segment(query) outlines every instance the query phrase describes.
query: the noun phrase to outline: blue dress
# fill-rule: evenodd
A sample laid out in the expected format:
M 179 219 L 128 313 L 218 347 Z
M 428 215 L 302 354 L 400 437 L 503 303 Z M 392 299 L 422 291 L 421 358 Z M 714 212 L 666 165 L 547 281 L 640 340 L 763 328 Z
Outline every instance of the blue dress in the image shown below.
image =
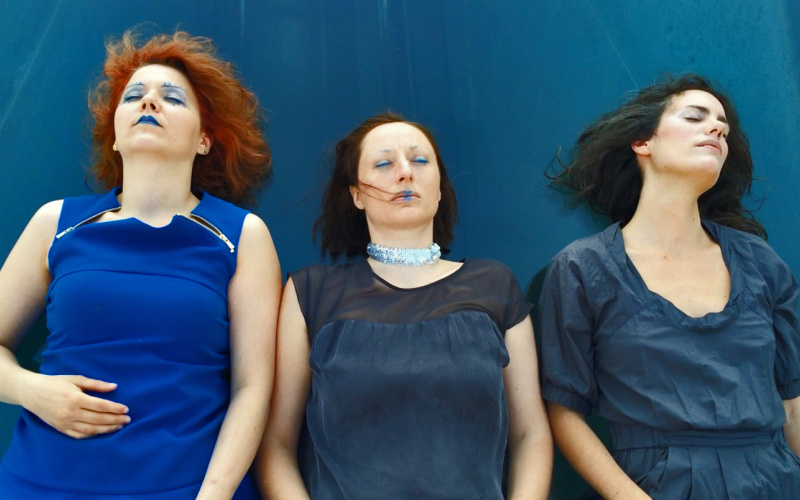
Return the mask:
M 618 465 L 654 499 L 800 499 L 800 461 L 787 445 L 782 428 L 785 418 L 782 401 L 800 396 L 800 341 L 797 312 L 798 286 L 789 268 L 761 238 L 704 220 L 704 228 L 719 245 L 732 280 L 729 301 L 723 311 L 692 319 L 647 287 L 626 254 L 618 223 L 597 235 L 574 242 L 555 256 L 546 276 L 541 295 L 543 398 L 587 416 L 592 410 L 610 423 L 612 438 L 610 450 Z
M 92 222 L 99 214 L 119 208 L 116 189 L 106 194 L 65 199 L 55 237 L 48 256 L 52 279 L 46 298 L 48 336 L 39 370 L 46 375 L 74 374 L 119 384 L 116 390 L 106 394 L 91 394 L 127 405 L 131 422 L 118 431 L 78 441 L 59 432 L 28 411 L 23 411 L 0 469 L 0 498 L 27 498 L 99 500 L 113 499 L 182 500 L 195 498 L 207 468 L 230 398 L 230 366 L 227 288 L 236 268 L 237 246 L 246 211 L 205 193 L 190 217 L 175 216 L 167 226 L 155 228 L 133 218 L 107 222 Z M 235 499 L 259 499 L 250 478 L 245 477 Z
M 508 267 L 489 260 L 468 260 L 454 273 L 429 285 L 411 289 L 398 289 L 374 274 L 366 260 L 335 266 L 312 266 L 291 274 L 310 337 L 311 390 L 306 409 L 306 430 L 300 445 L 302 472 L 312 499 L 502 499 L 501 483 L 508 428 L 503 369 L 510 360 L 502 335 L 525 318 L 531 309 Z

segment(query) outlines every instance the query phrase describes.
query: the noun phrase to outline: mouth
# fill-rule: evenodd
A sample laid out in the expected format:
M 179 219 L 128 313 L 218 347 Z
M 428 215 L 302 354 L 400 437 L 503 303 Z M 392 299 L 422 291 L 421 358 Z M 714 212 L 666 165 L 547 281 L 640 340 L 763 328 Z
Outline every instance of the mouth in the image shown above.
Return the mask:
M 137 125 L 142 123 L 149 124 L 155 126 L 159 126 L 160 128 L 160 125 L 157 120 L 153 117 L 149 115 L 142 115 L 136 123 Z
M 420 198 L 417 194 L 410 190 L 405 190 L 396 194 L 392 199 L 392 201 L 412 201 L 413 199 Z
M 718 152 L 721 152 L 721 146 L 719 142 L 720 141 L 712 140 L 707 140 L 698 144 L 698 147 L 701 147 L 713 149 Z

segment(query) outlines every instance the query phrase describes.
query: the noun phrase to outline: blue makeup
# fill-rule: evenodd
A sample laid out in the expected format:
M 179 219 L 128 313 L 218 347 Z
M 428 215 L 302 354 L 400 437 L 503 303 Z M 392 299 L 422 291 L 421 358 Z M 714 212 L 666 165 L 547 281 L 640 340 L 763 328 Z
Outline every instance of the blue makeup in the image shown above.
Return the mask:
M 149 115 L 142 115 L 137 122 L 137 124 L 144 123 L 153 125 L 157 126 L 161 126 L 160 125 L 157 120 L 153 117 Z
M 412 199 L 411 194 L 412 196 L 412 191 L 410 190 L 406 190 L 402 192 L 404 202 L 405 201 L 409 201 Z
M 126 88 L 123 93 L 122 98 L 123 102 L 130 102 L 137 99 L 142 97 L 144 91 L 144 87 L 142 83 L 133 83 Z
M 164 82 L 161 86 L 163 99 L 173 105 L 178 105 L 187 107 L 188 97 L 185 90 L 181 86 L 168 82 Z M 126 103 L 134 101 L 142 98 L 146 92 L 144 84 L 140 82 L 136 82 L 129 85 L 124 91 L 122 97 L 122 101 Z
M 164 89 L 164 99 L 169 102 L 175 105 L 180 105 L 185 107 L 188 100 L 186 92 L 182 87 L 172 83 L 168 82 L 164 82 L 162 85 L 162 89 Z

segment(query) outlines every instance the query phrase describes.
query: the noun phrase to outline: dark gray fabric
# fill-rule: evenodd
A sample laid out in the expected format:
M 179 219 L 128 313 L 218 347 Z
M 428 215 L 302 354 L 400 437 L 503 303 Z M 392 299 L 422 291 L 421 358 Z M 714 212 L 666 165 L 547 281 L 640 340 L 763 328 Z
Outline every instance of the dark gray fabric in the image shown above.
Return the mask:
M 759 238 L 704 220 L 706 231 L 718 242 L 731 275 L 730 299 L 723 311 L 691 319 L 663 297 L 649 290 L 625 253 L 621 232 L 617 224 L 594 236 L 574 242 L 555 256 L 545 279 L 540 301 L 544 398 L 586 415 L 593 411 L 610 422 L 618 443 L 611 448 L 615 459 L 630 476 L 655 498 L 743 498 L 800 499 L 800 470 L 797 457 L 789 449 L 781 432 L 785 417 L 782 401 L 800 395 L 800 340 L 797 313 L 798 286 L 786 264 Z M 658 436 L 649 442 L 641 441 L 644 435 Z M 741 446 L 726 446 L 742 437 Z M 702 439 L 695 438 L 691 431 L 701 431 Z M 636 443 L 618 436 L 634 436 Z M 760 436 L 755 442 L 748 441 L 753 435 Z
M 412 289 L 397 289 L 375 275 L 365 260 L 337 266 L 313 266 L 291 274 L 311 338 L 310 366 L 312 371 L 311 391 L 306 411 L 306 431 L 303 441 L 303 473 L 312 499 L 357 499 L 448 498 L 501 499 L 502 470 L 506 446 L 508 420 L 502 374 L 509 360 L 503 337 L 505 331 L 523 320 L 531 309 L 509 269 L 489 260 L 467 260 L 457 272 L 428 286 Z

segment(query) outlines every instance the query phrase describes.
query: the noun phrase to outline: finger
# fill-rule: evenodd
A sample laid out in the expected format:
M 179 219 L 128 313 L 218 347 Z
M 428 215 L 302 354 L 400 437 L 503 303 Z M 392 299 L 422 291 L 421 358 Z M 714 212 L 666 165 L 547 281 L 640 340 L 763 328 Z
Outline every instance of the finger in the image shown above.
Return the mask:
M 61 431 L 68 436 L 75 439 L 82 439 L 89 436 L 82 433 L 75 431 L 71 429 L 68 429 L 64 431 Z
M 81 410 L 76 416 L 75 421 L 78 421 L 94 425 L 121 425 L 128 424 L 131 420 L 129 416 L 124 414 L 98 412 L 87 410 Z
M 70 430 L 75 432 L 79 439 L 92 436 L 116 431 L 122 428 L 122 425 L 95 425 L 83 422 L 75 422 Z
M 129 410 L 128 407 L 122 404 L 92 396 L 84 395 L 80 405 L 83 409 L 95 412 L 102 413 L 127 414 Z
M 117 388 L 117 384 L 88 378 L 83 376 L 66 376 L 70 381 L 82 389 L 97 392 L 109 392 L 114 390 Z

